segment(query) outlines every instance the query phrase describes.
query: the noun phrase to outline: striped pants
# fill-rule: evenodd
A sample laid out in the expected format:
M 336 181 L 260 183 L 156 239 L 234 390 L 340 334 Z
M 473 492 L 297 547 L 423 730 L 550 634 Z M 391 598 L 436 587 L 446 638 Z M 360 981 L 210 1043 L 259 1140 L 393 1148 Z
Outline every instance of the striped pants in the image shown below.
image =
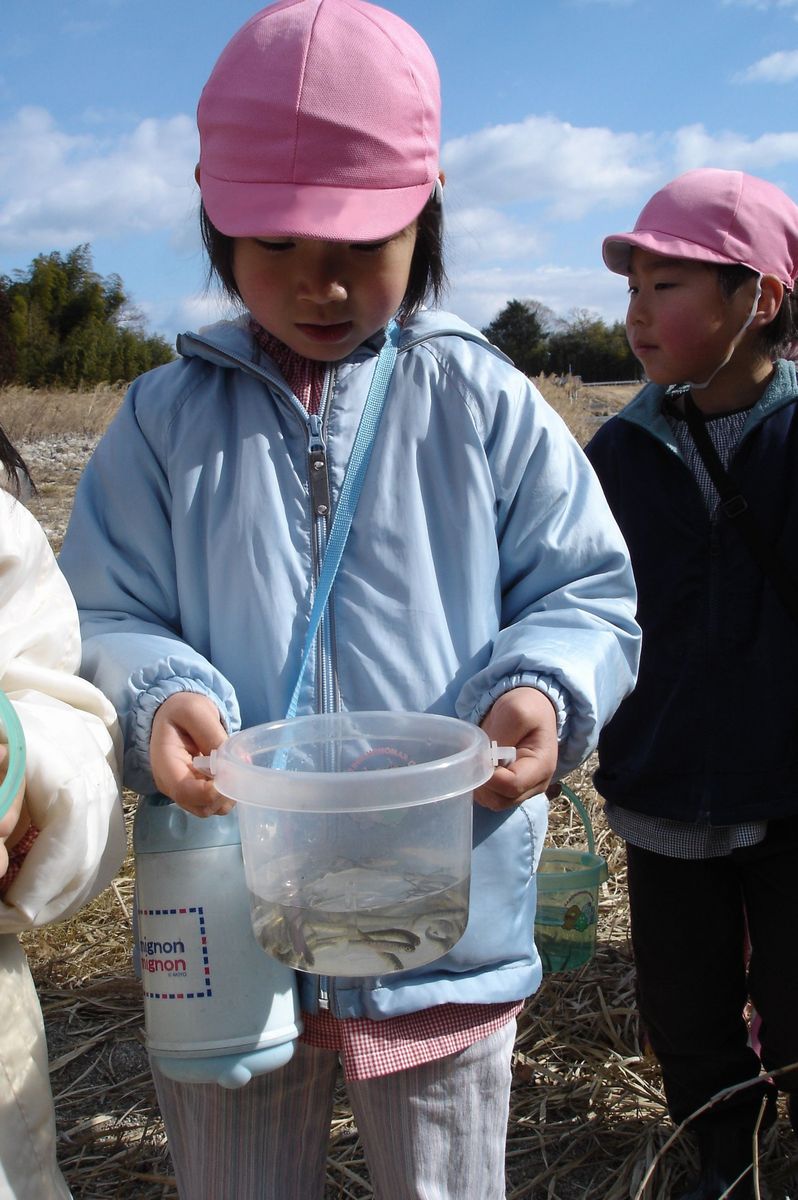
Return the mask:
M 347 1090 L 377 1200 L 505 1200 L 504 1160 L 511 1074 L 510 1063 L 517 1023 L 512 1019 L 502 1029 L 453 1056 L 372 1080 L 347 1082 Z M 338 1053 L 297 1044 L 293 1059 L 279 1071 L 255 1078 L 243 1088 L 229 1091 L 214 1084 L 179 1084 L 167 1079 L 152 1067 L 181 1200 L 323 1200 L 330 1125 L 338 1065 Z

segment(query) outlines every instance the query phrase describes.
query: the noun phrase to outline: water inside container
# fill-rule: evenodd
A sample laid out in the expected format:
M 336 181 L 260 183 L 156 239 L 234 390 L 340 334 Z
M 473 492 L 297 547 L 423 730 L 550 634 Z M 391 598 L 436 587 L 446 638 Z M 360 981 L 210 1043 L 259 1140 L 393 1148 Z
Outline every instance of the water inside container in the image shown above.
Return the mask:
M 549 902 L 538 905 L 535 921 L 535 940 L 546 974 L 575 969 L 590 961 L 595 952 L 597 911 L 595 898 L 591 892 L 546 894 L 545 899 Z
M 392 873 L 367 867 L 345 867 L 341 869 L 322 869 L 314 876 L 305 872 L 301 886 L 292 886 L 290 875 L 281 894 L 267 898 L 250 888 L 252 922 L 257 940 L 270 955 L 297 969 L 332 975 L 375 976 L 425 965 L 449 951 L 464 933 L 468 917 L 469 877 L 457 879 L 443 872 L 430 875 Z
M 473 790 L 491 777 L 495 755 L 485 731 L 454 718 L 425 714 L 384 712 L 347 712 L 309 716 L 252 728 L 228 738 L 209 765 L 220 791 L 236 799 L 253 930 L 265 952 L 297 969 L 323 975 L 378 976 L 423 966 L 445 955 L 464 934 L 467 925 L 471 859 Z
M 595 852 L 595 840 L 589 815 L 581 800 L 563 783 L 561 793 L 569 800 L 584 824 L 587 843 L 587 851 L 569 847 L 552 847 L 544 849 L 538 868 L 537 881 L 538 904 L 535 920 L 535 940 L 545 974 L 578 968 L 591 960 L 596 948 L 599 886 L 608 878 L 607 862 Z

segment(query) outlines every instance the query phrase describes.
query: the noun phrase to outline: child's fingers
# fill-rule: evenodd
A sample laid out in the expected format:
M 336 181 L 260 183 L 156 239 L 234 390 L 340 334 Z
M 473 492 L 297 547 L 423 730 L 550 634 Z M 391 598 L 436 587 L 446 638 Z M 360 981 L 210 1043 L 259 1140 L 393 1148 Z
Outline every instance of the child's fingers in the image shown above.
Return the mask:
M 155 786 L 181 807 L 197 816 L 223 815 L 233 809 L 233 802 L 219 793 L 211 781 L 194 767 L 193 760 L 196 755 L 206 755 L 227 738 L 215 705 L 206 697 L 191 693 L 179 693 L 161 704 L 153 722 L 150 744 L 150 760 Z
M 476 802 L 496 812 L 513 807 L 525 800 L 546 790 L 556 769 L 558 752 L 555 709 L 550 700 L 539 690 L 528 687 L 518 687 L 500 696 L 482 722 L 483 729 L 497 744 L 514 746 L 518 755 L 512 765 L 497 767 L 489 781 L 475 792 Z
M 176 783 L 171 797 L 178 806 L 198 817 L 206 817 L 214 815 L 223 815 L 233 810 L 234 802 L 217 791 L 210 780 L 187 777 Z
M 510 767 L 498 766 L 489 781 L 475 792 L 475 802 L 494 811 L 499 811 L 516 806 L 526 799 L 545 791 L 551 781 L 552 767 L 547 757 L 544 762 L 535 754 L 519 749 L 519 756 Z
M 234 803 L 219 793 L 212 782 L 193 766 L 193 758 L 197 752 L 195 747 L 187 746 L 181 737 L 170 740 L 169 731 L 165 730 L 163 739 L 151 752 L 154 780 L 158 789 L 180 807 L 196 816 L 204 817 L 226 813 L 232 809 Z

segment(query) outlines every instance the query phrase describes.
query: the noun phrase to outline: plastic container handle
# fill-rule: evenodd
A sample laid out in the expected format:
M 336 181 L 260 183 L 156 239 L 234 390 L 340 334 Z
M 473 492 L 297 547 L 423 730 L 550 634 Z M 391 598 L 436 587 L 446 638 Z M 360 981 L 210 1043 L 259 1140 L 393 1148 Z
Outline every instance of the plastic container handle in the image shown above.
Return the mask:
M 490 752 L 493 766 L 503 765 L 508 766 L 516 759 L 516 747 L 504 746 L 499 746 L 495 741 L 491 741 Z M 216 777 L 216 756 L 217 752 L 214 748 L 209 755 L 200 755 L 193 757 L 192 764 L 196 770 L 210 778 Z
M 195 756 L 192 760 L 192 764 L 196 770 L 210 778 L 216 777 L 216 766 L 215 762 L 217 750 L 213 749 L 208 756 L 203 755 Z
M 591 820 L 588 812 L 585 806 L 578 796 L 564 783 L 560 783 L 561 791 L 575 808 L 582 821 L 585 828 L 589 853 L 594 855 L 595 851 L 595 839 Z
M 517 756 L 515 747 L 507 746 L 499 746 L 495 740 L 492 740 L 490 748 L 491 756 L 494 767 L 501 765 L 508 766 L 514 762 Z

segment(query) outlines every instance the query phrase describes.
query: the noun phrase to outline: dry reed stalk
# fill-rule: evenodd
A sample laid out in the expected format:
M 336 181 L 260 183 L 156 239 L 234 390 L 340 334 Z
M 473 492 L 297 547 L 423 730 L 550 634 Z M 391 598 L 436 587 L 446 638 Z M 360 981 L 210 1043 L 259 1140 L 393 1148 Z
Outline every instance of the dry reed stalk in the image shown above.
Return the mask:
M 99 384 L 89 390 L 70 391 L 62 388 L 33 389 L 15 385 L 0 388 L 0 423 L 13 442 L 25 441 L 68 434 L 76 434 L 95 437 L 102 433 L 119 407 L 125 391 L 124 385 Z

